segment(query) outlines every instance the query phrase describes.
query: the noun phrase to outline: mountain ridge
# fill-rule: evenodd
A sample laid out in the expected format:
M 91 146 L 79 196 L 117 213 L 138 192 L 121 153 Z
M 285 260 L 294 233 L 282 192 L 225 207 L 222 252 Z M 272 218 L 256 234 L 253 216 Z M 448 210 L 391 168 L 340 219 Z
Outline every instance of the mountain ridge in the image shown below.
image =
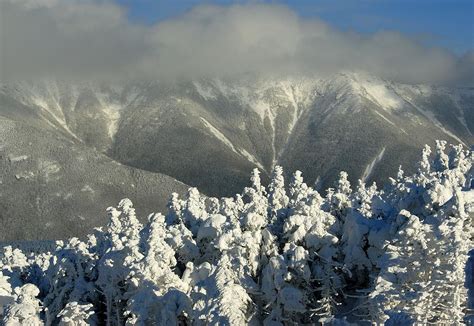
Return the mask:
M 45 131 L 49 136 L 37 136 L 35 140 L 25 133 L 18 133 L 18 137 L 41 143 L 52 137 L 61 139 L 60 143 L 78 152 L 91 151 L 147 176 L 154 174 L 168 176 L 179 181 L 166 181 L 168 191 L 183 191 L 187 185 L 197 187 L 210 196 L 229 196 L 248 184 L 248 173 L 254 168 L 261 169 L 263 182 L 267 182 L 275 165 L 281 165 L 288 171 L 301 170 L 309 182 L 324 188 L 332 185 L 338 172 L 344 170 L 352 177 L 351 182 L 361 179 L 366 182 L 382 183 L 402 165 L 410 171 L 410 162 L 417 159 L 420 148 L 426 143 L 433 144 L 436 139 L 445 139 L 452 143 L 462 143 L 467 147 L 474 142 L 474 89 L 400 84 L 363 73 L 347 72 L 324 78 L 297 77 L 277 78 L 207 78 L 169 82 L 149 81 L 103 83 L 95 82 L 73 83 L 51 80 L 0 85 L 0 117 L 33 128 L 42 135 Z M 26 149 L 24 153 L 15 153 L 14 157 L 31 154 Z M 12 163 L 5 159 L 3 163 L 6 167 Z

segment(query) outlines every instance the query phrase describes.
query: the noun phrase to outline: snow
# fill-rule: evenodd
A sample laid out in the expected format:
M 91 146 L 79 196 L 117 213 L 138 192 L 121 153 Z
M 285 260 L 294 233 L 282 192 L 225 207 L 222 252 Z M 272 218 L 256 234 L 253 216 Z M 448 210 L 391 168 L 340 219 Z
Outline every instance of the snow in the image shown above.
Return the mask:
M 241 102 L 244 106 L 248 107 L 259 116 L 262 123 L 268 121 L 273 132 L 271 135 L 272 153 L 272 169 L 277 163 L 279 154 L 277 151 L 275 141 L 277 131 L 276 124 L 277 114 L 274 107 L 269 103 L 268 92 L 274 93 L 281 102 L 289 105 L 288 109 L 291 110 L 292 118 L 286 130 L 287 134 L 291 134 L 301 115 L 311 102 L 314 95 L 314 89 L 319 81 L 311 78 L 289 78 L 285 79 L 259 79 L 254 82 L 254 86 L 250 87 L 248 85 L 236 83 L 229 85 L 219 79 L 213 80 L 215 86 L 224 96 L 236 99 Z
M 118 129 L 118 125 L 120 117 L 120 112 L 121 108 L 116 106 L 103 106 L 103 113 L 105 114 L 107 125 L 107 130 L 109 136 L 112 140 Z
M 233 152 L 238 153 L 237 151 L 230 140 L 216 128 L 205 119 L 206 118 L 201 117 L 200 118 L 203 123 L 214 136 L 232 150 Z
M 446 134 L 465 146 L 467 146 L 467 144 L 462 141 L 462 140 L 450 131 L 445 128 L 437 119 L 432 112 L 425 111 L 418 107 L 419 106 L 414 105 L 415 108 L 421 113 L 436 126 Z
M 474 98 L 474 91 L 467 92 L 461 89 L 462 90 L 457 90 L 453 92 L 452 90 L 448 91 L 447 89 L 444 93 L 444 94 L 450 97 L 456 106 L 459 112 L 458 120 L 460 121 L 460 122 L 465 128 L 469 135 L 473 136 L 473 135 L 467 124 L 467 123 L 464 110 L 463 105 L 461 105 L 462 99 L 465 95 L 471 98 Z
M 111 98 L 111 94 L 99 92 L 95 92 L 95 96 L 96 96 L 100 103 L 100 107 L 101 111 L 104 115 L 107 126 L 107 131 L 109 138 L 113 139 L 118 129 L 118 125 L 123 109 L 138 99 L 139 93 L 136 89 L 126 93 L 125 96 L 125 100 L 123 101 Z M 116 85 L 112 85 L 111 87 L 116 94 L 124 94 L 124 88 Z
M 394 126 L 395 126 L 397 125 L 382 114 L 380 112 L 376 111 L 374 112 L 381 117 L 390 124 Z
M 467 212 L 472 214 L 473 212 L 474 214 L 474 189 L 471 189 L 471 190 L 463 192 L 465 201 L 465 207 Z
M 239 150 L 240 154 L 241 154 L 245 157 L 251 162 L 253 163 L 258 167 L 263 170 L 265 170 L 265 169 L 262 164 L 258 161 L 256 157 L 245 150 L 246 149 L 240 148 Z
M 207 87 L 201 83 L 197 81 L 194 81 L 193 84 L 201 97 L 206 100 L 213 100 L 217 98 L 217 97 L 214 93 L 211 87 Z
M 108 135 L 112 139 L 117 130 L 120 113 L 123 109 L 134 101 L 138 100 L 140 93 L 135 89 L 127 92 L 122 102 L 118 99 L 113 98 L 113 94 L 105 92 L 101 92 L 99 85 L 91 83 L 63 85 L 54 80 L 43 80 L 37 83 L 20 82 L 16 84 L 16 88 L 14 93 L 17 100 L 26 105 L 37 108 L 47 123 L 56 129 L 65 131 L 75 139 L 81 140 L 71 129 L 67 116 L 67 112 L 75 112 L 77 102 L 80 94 L 84 91 L 92 92 L 99 102 L 101 111 L 104 115 L 106 122 Z M 118 94 L 125 92 L 124 87 L 116 85 L 110 85 L 109 90 Z
M 210 82 L 214 89 L 206 88 L 198 82 L 194 82 L 196 89 L 203 98 L 215 98 L 215 92 L 219 93 L 230 100 L 235 100 L 240 102 L 244 107 L 248 107 L 259 116 L 262 125 L 267 118 L 273 131 L 272 137 L 273 159 L 273 165 L 275 165 L 277 160 L 277 156 L 275 144 L 275 123 L 276 115 L 272 110 L 270 105 L 264 98 L 265 91 L 272 85 L 261 81 L 255 86 L 251 88 L 248 84 L 233 82 L 235 83 L 229 83 L 219 78 L 213 78 Z M 262 169 L 263 169 L 263 165 L 252 155 L 247 150 L 243 149 L 236 150 L 230 141 L 224 141 L 225 137 L 219 136 L 223 133 L 221 133 L 209 124 L 205 124 L 208 128 L 213 130 L 218 137 L 230 148 L 235 152 L 246 157 L 251 162 Z
M 275 110 L 269 102 L 267 94 L 270 92 L 275 93 L 278 98 L 284 103 L 288 103 L 292 115 L 292 119 L 286 130 L 287 133 L 291 134 L 299 118 L 306 108 L 308 108 L 315 95 L 314 89 L 322 81 L 312 78 L 301 78 L 271 79 L 257 79 L 252 81 L 251 86 L 247 83 L 234 81 L 230 83 L 218 78 L 213 78 L 210 84 L 214 87 L 205 86 L 198 82 L 194 82 L 195 87 L 203 98 L 210 99 L 214 99 L 217 92 L 229 99 L 238 101 L 244 106 L 249 108 L 259 116 L 262 124 L 267 120 L 270 124 L 273 131 L 272 139 L 273 157 L 272 167 L 276 165 L 278 158 L 275 141 L 275 135 L 277 131 L 275 125 L 275 121 L 277 117 Z
M 474 136 L 468 126 L 467 123 L 464 113 L 464 111 L 460 111 L 462 112 L 461 114 L 458 118 L 458 119 L 460 122 L 464 127 L 470 136 Z
M 61 170 L 61 167 L 59 163 L 55 161 L 50 161 L 44 160 L 39 162 L 39 169 L 47 182 L 51 180 L 51 178 Z
M 82 304 L 82 305 L 77 302 L 69 302 L 65 307 L 58 315 L 60 319 L 59 326 L 83 326 L 92 325 L 98 322 L 94 318 L 93 304 Z
M 260 118 L 262 122 L 267 118 L 268 118 L 272 127 L 273 130 L 274 128 L 274 116 L 269 104 L 265 101 L 261 99 L 259 99 L 252 101 L 248 101 L 248 106 L 253 109 L 253 111 L 257 113 Z
M 403 103 L 396 97 L 394 93 L 389 90 L 385 85 L 373 85 L 375 84 L 363 83 L 362 86 L 369 96 L 369 98 L 379 104 L 382 108 L 387 109 L 394 109 L 399 108 Z
M 354 88 L 358 90 L 361 94 L 380 106 L 385 110 L 398 109 L 403 105 L 403 102 L 395 92 L 389 88 L 385 81 L 383 81 L 372 76 L 368 76 L 364 74 L 352 74 L 354 77 L 352 84 Z
M 250 186 L 232 198 L 210 198 L 191 187 L 184 199 L 172 194 L 166 216 L 159 213 L 150 214 L 146 223 L 142 226 L 130 199 L 125 199 L 107 210 L 110 223 L 81 240 L 75 238 L 50 244 L 39 251 L 39 243 L 19 246 L 22 250 L 7 246 L 0 251 L 0 317 L 5 325 L 94 325 L 100 322 L 122 325 L 191 324 L 202 325 L 310 324 L 327 323 L 344 325 L 368 323 L 394 325 L 428 324 L 434 321 L 441 324 L 461 324 L 466 315 L 464 308 L 473 306 L 466 293 L 472 294 L 472 236 L 474 229 L 470 213 L 474 202 L 474 190 L 468 188 L 473 171 L 472 152 L 455 145 L 445 154 L 446 142 L 437 142 L 434 156 L 426 146 L 416 172 L 406 176 L 401 172 L 380 191 L 375 185 L 367 187 L 362 180 L 353 189 L 346 172 L 341 172 L 334 188 L 328 189 L 324 197 L 303 182 L 302 173 L 297 171 L 286 188 L 283 168 L 275 166 L 268 188 L 263 186 L 257 168 L 251 173 Z M 384 147 L 367 168 L 367 177 L 384 154 Z
M 204 118 L 200 117 L 201 120 L 211 133 L 213 135 L 235 153 L 244 157 L 251 162 L 257 166 L 262 169 L 264 169 L 262 165 L 254 156 L 249 153 L 244 149 L 238 148 L 236 148 L 228 138 L 216 128 Z
M 420 107 L 411 100 L 408 96 L 404 95 L 403 95 L 399 92 L 397 92 L 400 98 L 410 105 L 419 113 L 427 119 L 443 132 L 447 135 L 451 137 L 460 143 L 466 146 L 468 145 L 464 142 L 458 137 L 450 131 L 445 128 L 442 124 L 435 116 L 433 113 Z
M 92 194 L 96 193 L 95 192 L 91 187 L 90 185 L 85 185 L 81 188 L 81 192 L 88 192 Z
M 399 130 L 403 133 L 407 135 L 409 134 L 401 127 L 397 126 L 394 122 L 389 119 L 384 115 L 376 110 L 374 112 L 382 118 L 387 122 L 398 129 Z
M 385 147 L 382 148 L 382 149 L 372 161 L 367 166 L 361 178 L 363 182 L 366 182 L 370 177 L 375 167 L 382 159 L 385 152 Z
M 10 155 L 9 154 L 8 159 L 11 163 L 15 163 L 27 160 L 28 158 L 28 156 L 27 155 L 13 156 L 15 155 Z
M 66 118 L 58 100 L 59 92 L 58 85 L 53 81 L 48 81 L 44 80 L 41 84 L 35 85 L 29 85 L 21 82 L 22 92 L 28 94 L 27 98 L 24 94 L 20 95 L 20 100 L 26 104 L 31 104 L 39 108 L 42 112 L 44 114 L 51 116 L 56 123 L 64 130 L 74 138 L 80 140 L 70 129 L 66 122 Z M 52 125 L 57 128 L 55 124 Z

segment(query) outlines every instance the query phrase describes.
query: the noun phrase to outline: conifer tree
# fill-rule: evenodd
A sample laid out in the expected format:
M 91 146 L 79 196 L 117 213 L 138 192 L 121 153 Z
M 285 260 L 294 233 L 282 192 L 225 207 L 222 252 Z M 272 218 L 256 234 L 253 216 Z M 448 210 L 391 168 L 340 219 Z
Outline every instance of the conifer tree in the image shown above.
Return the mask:
M 146 325 L 159 323 L 166 315 L 165 319 L 170 319 L 169 313 L 163 311 L 163 297 L 169 292 L 171 288 L 181 292 L 181 296 L 176 295 L 168 298 L 181 299 L 186 296 L 187 285 L 182 282 L 179 276 L 175 274 L 174 269 L 177 263 L 174 250 L 170 247 L 166 241 L 167 233 L 165 222 L 165 217 L 161 214 L 152 214 L 149 219 L 149 223 L 143 233 L 147 246 L 142 260 L 132 267 L 133 271 L 133 276 L 131 280 L 132 285 L 126 294 L 128 304 L 125 313 L 127 317 L 126 323 L 130 325 Z M 176 311 L 175 319 L 184 312 L 182 311 Z
M 267 218 L 268 200 L 265 188 L 261 185 L 260 174 L 259 169 L 253 169 L 251 176 L 251 180 L 252 186 L 244 189 L 244 196 L 248 198 L 248 201 L 243 208 L 242 225 L 244 229 L 254 231 L 259 230 L 267 225 L 268 221 Z
M 58 326 L 94 326 L 98 324 L 98 321 L 94 312 L 93 308 L 93 304 L 80 304 L 77 302 L 73 301 L 66 304 L 66 305 L 57 316 L 59 320 Z
M 407 211 L 401 211 L 391 231 L 394 238 L 387 246 L 385 255 L 380 262 L 381 269 L 375 283 L 375 290 L 370 294 L 371 310 L 371 320 L 376 323 L 385 323 L 392 314 L 402 312 L 410 316 L 419 323 L 429 323 L 429 312 L 432 308 L 430 302 L 430 280 L 432 276 L 433 267 L 437 266 L 435 252 L 430 242 L 434 237 L 432 228 L 428 225 L 422 223 L 417 216 L 411 214 Z
M 118 206 L 118 210 L 114 208 L 109 208 L 108 212 L 110 220 L 104 239 L 104 244 L 99 253 L 100 257 L 97 264 L 98 277 L 96 283 L 105 300 L 106 312 L 106 319 L 108 324 L 122 324 L 125 316 L 126 302 L 126 294 L 132 284 L 132 278 L 134 274 L 134 266 L 143 258 L 143 254 L 139 251 L 141 225 L 136 217 L 132 202 L 128 199 L 123 199 Z
M 57 323 L 57 319 L 61 311 L 66 307 L 69 302 L 97 302 L 98 298 L 95 292 L 95 284 L 90 281 L 96 279 L 92 267 L 96 262 L 94 258 L 89 251 L 85 243 L 76 238 L 71 238 L 64 246 L 60 247 L 56 250 L 56 260 L 51 262 L 46 273 L 46 278 L 48 282 L 48 293 L 43 300 L 46 306 L 45 313 L 46 324 L 48 325 Z
M 15 301 L 7 306 L 4 311 L 2 324 L 6 326 L 13 326 L 22 325 L 39 326 L 44 325 L 43 321 L 41 320 L 40 315 L 42 309 L 40 300 L 36 298 L 39 294 L 39 289 L 34 285 L 29 283 L 15 289 Z
M 269 221 L 275 229 L 276 234 L 282 233 L 281 232 L 282 225 L 284 220 L 287 215 L 287 207 L 289 199 L 286 192 L 282 167 L 277 165 L 274 168 L 272 172 L 272 178 L 268 188 L 269 189 L 268 193 Z

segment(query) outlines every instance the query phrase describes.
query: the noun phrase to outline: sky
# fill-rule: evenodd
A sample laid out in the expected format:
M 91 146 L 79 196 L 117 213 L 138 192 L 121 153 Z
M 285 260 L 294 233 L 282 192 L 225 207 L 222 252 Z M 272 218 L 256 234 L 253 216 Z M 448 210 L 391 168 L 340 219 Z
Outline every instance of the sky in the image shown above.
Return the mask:
M 419 39 L 429 45 L 442 46 L 458 54 L 474 49 L 474 0 L 468 0 L 285 0 L 281 1 L 260 1 L 267 3 L 277 3 L 286 5 L 294 10 L 302 17 L 317 17 L 341 29 L 354 31 L 362 33 L 371 33 L 381 30 L 395 30 Z M 221 0 L 210 1 L 194 0 L 117 0 L 117 2 L 126 7 L 130 19 L 145 24 L 151 24 L 177 16 L 197 5 L 205 3 L 209 4 L 232 5 L 243 1 Z
M 327 0 L 274 1 L 184 0 L 174 1 L 152 0 L 0 0 L 0 81 L 32 79 L 47 77 L 88 80 L 95 79 L 160 79 L 218 77 L 233 77 L 243 75 L 276 76 L 305 75 L 322 77 L 344 71 L 361 71 L 398 82 L 415 83 L 474 85 L 473 1 L 455 0 L 352 0 L 343 1 Z

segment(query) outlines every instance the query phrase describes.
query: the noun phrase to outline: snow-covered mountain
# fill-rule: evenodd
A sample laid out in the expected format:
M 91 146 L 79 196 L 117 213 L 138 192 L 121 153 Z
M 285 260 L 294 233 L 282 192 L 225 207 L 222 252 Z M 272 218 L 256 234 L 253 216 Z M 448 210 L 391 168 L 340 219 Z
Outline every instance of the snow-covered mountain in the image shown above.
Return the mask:
M 351 178 L 381 182 L 396 172 L 400 163 L 410 171 L 410 162 L 416 160 L 423 145 L 441 139 L 470 146 L 474 139 L 474 89 L 399 84 L 362 73 L 341 73 L 330 77 L 320 78 L 297 77 L 275 78 L 205 79 L 173 82 L 147 81 L 109 84 L 101 83 L 73 83 L 48 80 L 1 85 L 0 93 L 0 123 L 14 125 L 17 134 L 10 140 L 2 136 L 2 180 L 11 179 L 10 188 L 23 193 L 25 178 L 13 178 L 17 174 L 35 173 L 30 166 L 18 168 L 26 161 L 14 162 L 15 158 L 22 157 L 43 162 L 45 152 L 38 148 L 50 148 L 56 156 L 72 150 L 78 157 L 88 152 L 107 165 L 107 171 L 111 173 L 110 186 L 117 187 L 123 182 L 119 168 L 148 177 L 142 170 L 166 175 L 192 186 L 197 186 L 208 195 L 231 195 L 247 184 L 248 173 L 255 167 L 261 169 L 263 181 L 267 180 L 273 167 L 279 163 L 287 171 L 302 170 L 309 182 L 324 186 L 331 185 L 340 170 L 348 171 Z M 87 160 L 83 175 L 95 175 L 93 160 Z M 181 190 L 182 184 L 167 178 L 167 188 Z M 75 168 L 61 166 L 61 173 L 71 175 Z M 65 149 L 51 149 L 53 140 Z M 50 191 L 39 196 L 53 197 Z M 31 197 L 27 202 L 34 206 L 35 199 Z M 11 195 L 2 194 L 8 203 Z M 150 182 L 150 187 L 163 187 Z M 130 196 L 124 188 L 122 196 Z M 50 184 L 47 179 L 39 184 Z
M 45 89 L 14 86 L 2 88 L 0 111 L 0 219 L 5 231 L 0 236 L 0 240 L 52 239 L 86 235 L 94 227 L 105 225 L 106 221 L 101 215 L 105 208 L 111 205 L 128 193 L 144 205 L 141 214 L 145 215 L 151 211 L 153 206 L 157 205 L 164 209 L 170 192 L 184 193 L 187 188 L 184 184 L 166 175 L 141 170 L 123 165 L 107 156 L 99 149 L 102 138 L 102 123 L 106 126 L 110 126 L 111 118 L 104 116 L 102 120 L 97 115 L 108 113 L 107 108 L 101 107 L 93 114 L 94 106 L 83 104 L 90 110 L 82 115 L 80 107 L 81 100 L 75 102 L 77 120 L 68 115 L 67 102 L 75 93 L 71 87 L 62 95 L 60 104 L 53 101 L 58 98 L 45 96 Z M 108 137 L 107 130 L 103 138 Z

